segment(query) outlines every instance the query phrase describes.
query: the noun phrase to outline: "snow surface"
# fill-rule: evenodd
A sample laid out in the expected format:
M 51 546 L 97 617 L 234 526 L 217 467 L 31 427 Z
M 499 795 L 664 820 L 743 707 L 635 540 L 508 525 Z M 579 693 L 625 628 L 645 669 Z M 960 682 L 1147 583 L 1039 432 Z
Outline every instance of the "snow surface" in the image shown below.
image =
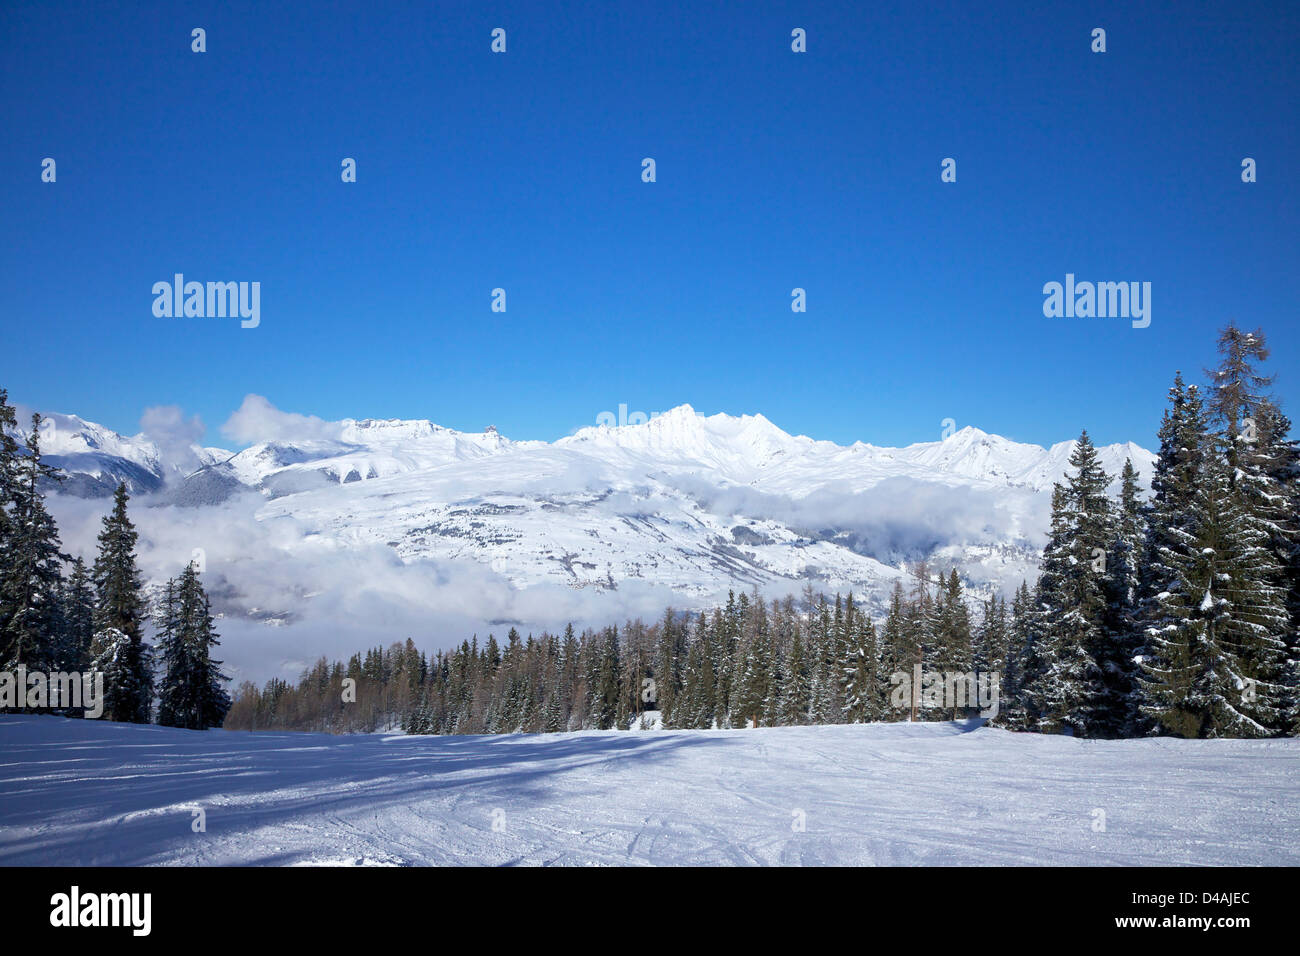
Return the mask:
M 1017 734 L 965 724 L 889 724 L 724 731 L 591 732 L 529 736 L 416 737 L 196 732 L 49 717 L 0 716 L 0 864 L 120 865 L 727 864 L 1115 864 L 1298 865 L 1300 857 L 1300 740 L 1196 741 L 1161 739 L 1106 742 Z M 205 810 L 206 833 L 191 830 L 198 809 Z

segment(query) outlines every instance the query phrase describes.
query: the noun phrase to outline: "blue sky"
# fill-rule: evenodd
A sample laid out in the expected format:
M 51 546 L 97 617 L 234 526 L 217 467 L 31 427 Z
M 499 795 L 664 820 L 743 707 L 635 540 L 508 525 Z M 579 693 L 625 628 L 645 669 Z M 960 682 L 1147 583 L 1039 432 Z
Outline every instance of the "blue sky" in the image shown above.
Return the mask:
M 175 403 L 209 424 L 208 442 L 248 392 L 317 417 L 420 417 L 469 431 L 493 424 L 512 438 L 557 438 L 620 406 L 652 413 L 687 401 L 703 412 L 761 412 L 789 431 L 835 440 L 898 444 L 938 438 L 944 419 L 1044 445 L 1089 429 L 1097 440 L 1152 442 L 1171 374 L 1212 364 L 1215 330 L 1230 319 L 1267 331 L 1281 399 L 1300 418 L 1296 282 L 1300 274 L 1299 7 L 1293 3 L 1136 4 L 858 3 L 363 3 L 41 4 L 10 2 L 0 8 L 0 230 L 0 383 L 23 404 L 78 414 L 133 434 L 145 406 Z M 1152 325 L 1139 331 L 1122 319 L 1045 319 L 1041 286 L 1070 272 L 1082 279 L 1152 282 Z M 151 285 L 179 271 L 189 279 L 260 281 L 262 325 L 247 331 L 234 319 L 154 318 Z M 340 182 L 341 158 L 357 159 L 358 182 Z M 957 159 L 957 183 L 940 183 L 942 158 Z M 490 52 L 490 31 L 507 29 L 507 54 Z M 191 28 L 207 30 L 207 53 L 190 52 Z M 40 182 L 41 159 L 57 159 L 57 183 Z M 1107 53 L 1090 52 L 1092 28 L 1107 29 Z M 790 312 L 792 288 L 807 289 L 807 313 Z M 807 30 L 808 53 L 790 51 L 792 28 Z M 507 313 L 490 311 L 492 288 L 507 289 Z M 1258 183 L 1241 183 L 1240 162 L 1257 160 Z M 641 182 L 641 158 L 656 159 L 657 183 Z

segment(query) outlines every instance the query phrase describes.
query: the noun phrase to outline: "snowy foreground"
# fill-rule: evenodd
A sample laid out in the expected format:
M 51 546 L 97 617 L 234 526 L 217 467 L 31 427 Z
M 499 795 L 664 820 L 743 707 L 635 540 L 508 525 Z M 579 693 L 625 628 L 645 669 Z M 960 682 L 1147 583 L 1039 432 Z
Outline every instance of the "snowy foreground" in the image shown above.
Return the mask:
M 594 732 L 543 736 L 415 737 L 196 732 L 45 717 L 0 716 L 0 865 L 259 864 L 923 864 L 1300 864 L 1300 740 L 1087 742 L 947 724 L 841 726 L 725 731 Z M 202 809 L 207 832 L 194 832 Z

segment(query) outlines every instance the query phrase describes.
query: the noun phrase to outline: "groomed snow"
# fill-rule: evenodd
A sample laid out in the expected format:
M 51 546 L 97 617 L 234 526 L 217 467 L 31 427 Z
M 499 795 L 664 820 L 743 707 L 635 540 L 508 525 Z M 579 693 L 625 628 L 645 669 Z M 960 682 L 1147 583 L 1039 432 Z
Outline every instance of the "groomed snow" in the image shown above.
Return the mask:
M 893 724 L 724 731 L 593 732 L 538 736 L 458 737 L 351 736 L 183 731 L 48 717 L 0 716 L 0 864 L 124 865 L 145 864 L 398 865 L 421 864 L 1083 864 L 1300 864 L 1300 740 L 1092 742 L 946 724 Z M 199 808 L 206 812 L 206 832 L 192 832 Z

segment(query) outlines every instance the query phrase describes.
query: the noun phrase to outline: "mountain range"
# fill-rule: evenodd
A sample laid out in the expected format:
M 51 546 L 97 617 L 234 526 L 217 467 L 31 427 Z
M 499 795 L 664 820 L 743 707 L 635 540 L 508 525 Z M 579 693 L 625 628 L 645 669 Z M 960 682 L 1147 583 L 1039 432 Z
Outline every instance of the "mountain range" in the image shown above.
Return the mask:
M 240 547 L 231 543 L 212 569 L 215 594 L 224 613 L 285 622 L 295 618 L 294 605 L 325 587 L 368 587 L 363 575 L 317 583 L 312 569 L 319 560 L 378 549 L 402 565 L 450 569 L 471 566 L 507 583 L 511 592 L 555 586 L 610 595 L 603 606 L 617 615 L 621 590 L 651 588 L 678 608 L 702 604 L 735 587 L 778 595 L 813 587 L 855 592 L 879 610 L 905 563 L 924 558 L 939 568 L 957 567 L 976 595 L 1013 587 L 1034 571 L 1046 528 L 1051 485 L 1066 473 L 1075 440 L 1044 447 L 1016 442 L 968 426 L 937 440 L 894 449 L 858 442 L 846 446 L 789 434 L 761 415 L 702 415 L 684 404 L 639 424 L 589 427 L 553 442 L 511 440 L 490 427 L 479 433 L 458 432 L 424 420 L 310 420 L 295 434 L 252 444 L 237 452 L 195 445 L 164 446 L 142 435 L 128 438 L 73 415 L 50 415 L 43 436 L 43 451 L 69 475 L 60 494 L 97 500 L 123 480 L 142 505 L 181 523 L 200 524 L 238 510 L 273 541 L 278 561 L 294 565 L 292 593 L 249 600 L 250 582 L 239 581 Z M 1103 465 L 1114 476 L 1130 458 L 1145 483 L 1154 459 L 1149 451 L 1129 442 L 1099 448 Z

